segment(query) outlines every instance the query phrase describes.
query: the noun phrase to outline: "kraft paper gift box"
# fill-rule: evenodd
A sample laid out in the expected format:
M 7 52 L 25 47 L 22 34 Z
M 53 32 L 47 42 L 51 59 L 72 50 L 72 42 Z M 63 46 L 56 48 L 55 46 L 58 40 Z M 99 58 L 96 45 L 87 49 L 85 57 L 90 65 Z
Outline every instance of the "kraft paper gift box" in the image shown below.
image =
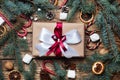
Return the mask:
M 63 33 L 62 31 L 62 33 L 63 35 L 68 32 L 74 29 L 75 29 L 79 32 L 81 40 L 81 42 L 76 44 L 67 44 L 72 48 L 77 52 L 78 52 L 79 55 L 77 56 L 73 56 L 76 57 L 84 57 L 84 24 L 82 23 L 62 23 L 63 28 L 62 26 Z M 45 28 L 54 34 L 54 30 L 56 26 L 56 25 L 55 21 L 54 23 L 46 23 L 42 22 L 44 23 L 40 22 L 34 22 L 32 26 L 33 28 L 33 41 L 32 45 L 33 51 L 32 49 L 33 56 L 38 57 L 40 57 L 41 53 L 36 49 L 36 45 L 40 44 L 41 43 L 42 43 L 39 39 L 40 34 L 42 29 Z M 56 57 L 54 53 L 55 52 L 52 53 L 48 56 L 47 56 L 46 55 L 41 57 L 45 57 Z M 63 54 L 62 57 L 64 57 Z

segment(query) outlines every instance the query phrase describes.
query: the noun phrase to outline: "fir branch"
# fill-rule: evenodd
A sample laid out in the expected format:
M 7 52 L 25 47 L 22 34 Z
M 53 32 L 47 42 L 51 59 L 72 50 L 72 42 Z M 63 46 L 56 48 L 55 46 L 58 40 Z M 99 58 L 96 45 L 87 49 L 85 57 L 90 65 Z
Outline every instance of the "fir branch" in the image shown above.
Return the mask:
M 24 70 L 24 68 L 23 64 L 22 59 L 19 48 L 18 49 L 16 45 L 16 47 L 15 54 L 17 66 L 18 66 L 18 70 L 21 72 L 25 71 Z
M 80 9 L 82 12 L 83 13 L 93 13 L 95 11 L 95 7 L 94 3 L 91 2 L 87 0 L 82 0 L 82 4 L 80 5 Z
M 25 50 L 23 51 L 28 50 L 28 43 L 26 39 L 18 38 L 20 39 L 17 39 L 18 46 L 20 50 Z
M 100 33 L 100 35 L 102 39 L 102 41 L 105 47 L 108 48 L 109 48 L 109 41 L 108 36 L 107 29 L 106 25 L 107 26 L 105 22 L 105 19 L 102 12 L 98 12 L 100 13 L 97 15 L 95 23 L 100 30 L 101 35 Z
M 34 78 L 36 71 L 36 65 L 33 60 L 30 64 L 30 71 L 24 71 L 23 73 L 25 80 L 35 80 L 35 76 Z
M 77 66 L 80 71 L 85 72 L 90 72 L 92 68 L 92 65 L 91 65 L 87 63 L 82 63 L 84 64 L 81 63 Z
M 114 53 L 114 56 L 115 56 L 115 62 L 119 62 L 120 60 L 119 59 L 117 60 L 117 56 L 118 56 L 119 52 L 117 45 L 116 45 L 115 38 L 114 38 L 114 35 L 110 27 L 110 25 L 108 24 L 109 41 L 110 40 L 111 47 L 112 51 Z M 119 61 L 118 60 L 119 60 Z
M 32 76 L 29 71 L 24 71 L 23 74 L 25 80 L 33 80 L 35 79 L 31 79 L 31 75 Z
M 33 9 L 32 4 L 28 3 L 25 3 L 17 1 L 16 4 L 21 12 L 22 13 L 26 15 L 32 14 L 34 11 L 34 7 Z M 24 7 L 24 8 L 23 9 L 23 7 Z
M 54 62 L 54 65 L 53 63 L 55 70 L 55 71 L 57 75 L 57 80 L 67 80 L 65 79 L 66 75 L 66 71 L 62 69 L 61 68 L 58 63 Z
M 3 49 L 3 56 L 6 56 L 4 57 L 9 56 L 13 56 L 14 54 L 15 49 L 16 49 L 13 43 L 9 44 Z
M 36 65 L 33 60 L 30 64 L 30 69 L 29 73 L 31 74 L 31 80 L 36 80 L 34 78 L 36 71 Z
M 1 8 L 4 13 L 7 17 L 10 22 L 11 20 L 11 22 L 16 20 L 16 16 L 14 16 L 14 14 L 9 11 L 6 7 L 7 6 L 1 5 Z
M 33 2 L 36 7 L 39 8 L 40 8 L 44 11 L 46 11 L 54 9 L 54 6 L 51 4 L 50 3 L 48 0 L 34 0 Z
M 80 0 L 74 0 L 73 5 L 72 3 L 72 7 L 69 14 L 68 13 L 67 21 L 70 21 L 77 11 L 78 11 L 79 7 L 81 4 Z
M 71 7 L 72 7 L 72 2 L 73 4 L 74 0 L 68 0 L 67 4 L 66 5 L 66 6 Z
M 4 77 L 2 67 L 2 61 L 0 61 L 0 80 L 4 80 Z
M 17 15 L 17 16 L 21 14 L 21 13 L 17 5 L 13 2 L 9 0 L 4 0 L 4 6 L 6 6 L 6 7 L 9 11 L 15 15 Z

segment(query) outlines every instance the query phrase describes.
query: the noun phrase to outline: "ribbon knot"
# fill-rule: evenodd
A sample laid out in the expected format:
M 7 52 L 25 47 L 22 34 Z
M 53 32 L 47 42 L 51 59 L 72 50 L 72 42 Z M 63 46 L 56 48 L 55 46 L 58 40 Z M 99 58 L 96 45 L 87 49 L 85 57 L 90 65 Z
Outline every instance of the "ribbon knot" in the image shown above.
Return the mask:
M 54 34 L 53 34 L 48 30 L 45 28 L 43 28 L 39 37 L 39 40 L 43 42 L 39 44 L 35 47 L 39 50 L 40 54 L 40 56 L 47 55 L 47 56 L 51 54 L 53 51 L 55 55 L 58 56 L 62 56 L 62 53 L 66 58 L 70 58 L 74 56 L 79 56 L 78 52 L 69 46 L 68 44 L 76 44 L 80 42 L 81 42 L 81 38 L 79 32 L 75 29 L 72 30 L 68 32 L 64 35 L 61 33 L 63 33 L 62 30 L 62 22 L 57 22 L 57 24 L 54 30 Z

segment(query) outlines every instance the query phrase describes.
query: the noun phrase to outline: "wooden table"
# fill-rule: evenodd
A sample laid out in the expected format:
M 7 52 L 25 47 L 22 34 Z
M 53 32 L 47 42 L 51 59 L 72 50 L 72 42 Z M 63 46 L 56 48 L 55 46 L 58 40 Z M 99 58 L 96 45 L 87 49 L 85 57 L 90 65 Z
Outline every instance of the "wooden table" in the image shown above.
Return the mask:
M 28 44 L 29 48 L 29 51 L 27 52 L 21 52 L 22 54 L 22 56 L 26 54 L 27 53 L 32 55 L 32 28 L 31 26 L 28 30 L 27 41 L 28 39 L 29 46 Z M 41 64 L 40 66 L 41 62 L 45 59 L 39 59 L 41 58 L 37 59 L 33 59 L 35 60 L 37 65 L 37 69 L 35 77 L 35 80 L 41 80 L 39 79 L 39 75 L 41 68 Z M 15 59 L 11 57 L 4 57 L 2 56 L 2 52 L 0 52 L 0 61 L 1 59 L 3 63 L 3 65 L 5 61 L 9 60 L 14 62 L 15 63 Z M 59 21 L 59 12 L 61 11 L 54 11 L 54 12 L 56 15 L 55 19 L 51 21 L 39 21 L 42 22 L 55 22 Z M 76 16 L 74 17 L 72 22 L 77 23 L 81 23 L 81 21 L 79 19 L 79 15 L 78 14 L 80 13 L 76 13 Z M 70 61 L 75 63 L 78 64 L 84 60 L 84 58 L 80 59 L 70 59 Z M 88 56 L 94 53 L 94 51 L 92 51 L 88 50 L 85 46 L 85 56 Z M 9 71 L 7 71 L 4 69 L 4 65 L 3 67 L 3 71 L 5 78 L 5 80 L 9 80 L 7 79 L 8 77 Z M 84 76 L 84 73 L 83 72 L 79 72 L 77 69 L 77 79 L 75 80 L 79 80 L 80 77 Z M 119 73 L 115 75 L 112 80 L 120 80 L 120 74 Z M 63 62 L 64 59 L 55 59 L 55 61 L 60 62 L 60 63 Z M 95 25 L 94 25 L 89 29 L 93 30 L 96 29 Z M 117 37 L 117 42 L 120 48 L 120 41 Z M 99 49 L 95 50 L 96 51 L 97 51 L 102 48 L 103 48 L 103 45 L 100 45 Z M 85 44 L 86 46 L 86 41 L 88 37 L 89 36 L 85 36 Z M 29 68 L 28 67 L 28 65 L 24 64 L 25 69 Z M 15 69 L 17 69 L 16 64 L 15 65 L 14 63 Z M 51 65 L 48 66 L 51 67 Z M 65 22 L 64 20 L 63 22 Z M 22 80 L 24 80 L 23 78 Z

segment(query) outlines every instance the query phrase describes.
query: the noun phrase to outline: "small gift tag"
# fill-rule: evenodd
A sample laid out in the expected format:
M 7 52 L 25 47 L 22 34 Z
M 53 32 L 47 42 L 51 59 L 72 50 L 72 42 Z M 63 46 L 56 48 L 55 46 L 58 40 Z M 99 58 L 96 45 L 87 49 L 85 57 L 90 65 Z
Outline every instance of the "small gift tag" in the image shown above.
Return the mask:
M 24 63 L 29 64 L 31 62 L 32 58 L 32 56 L 28 54 L 26 54 L 23 58 L 23 60 L 22 60 Z
M 5 22 L 1 16 L 0 18 L 0 26 Z
M 68 70 L 67 75 L 68 78 L 75 79 L 76 75 L 76 74 L 75 70 Z
M 100 36 L 96 33 L 95 33 L 91 35 L 90 34 L 90 39 L 92 42 L 96 42 L 100 40 Z

